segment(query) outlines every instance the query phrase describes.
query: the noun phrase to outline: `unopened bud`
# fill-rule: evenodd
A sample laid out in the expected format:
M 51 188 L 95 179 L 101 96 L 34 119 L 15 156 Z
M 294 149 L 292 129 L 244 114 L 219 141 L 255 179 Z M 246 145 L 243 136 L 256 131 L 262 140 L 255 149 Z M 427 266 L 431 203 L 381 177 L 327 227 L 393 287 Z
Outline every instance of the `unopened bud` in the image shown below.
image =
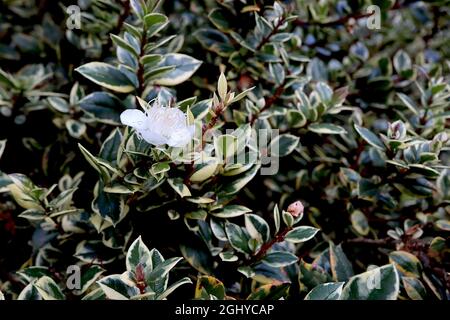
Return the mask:
M 397 140 L 403 140 L 406 136 L 406 129 L 405 125 L 402 121 L 398 120 L 400 121 L 396 121 L 389 126 L 387 134 L 390 139 Z
M 288 211 L 292 216 L 297 217 L 303 214 L 304 208 L 304 207 L 301 201 L 297 201 L 290 204 L 287 209 L 287 213 Z

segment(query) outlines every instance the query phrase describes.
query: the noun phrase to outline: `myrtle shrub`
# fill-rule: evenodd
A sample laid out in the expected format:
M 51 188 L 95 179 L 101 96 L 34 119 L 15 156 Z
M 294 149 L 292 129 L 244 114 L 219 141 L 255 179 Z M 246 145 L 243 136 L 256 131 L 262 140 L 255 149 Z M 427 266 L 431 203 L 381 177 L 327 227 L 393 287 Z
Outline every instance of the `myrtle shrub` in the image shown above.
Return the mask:
M 280 0 L 276 1 L 250 0 L 94 0 L 62 1 L 0 0 L 0 298 L 8 300 L 97 299 L 161 300 L 171 296 L 183 299 L 284 299 L 289 300 L 450 299 L 449 253 L 450 209 L 449 144 L 450 88 L 450 34 L 448 1 L 377 0 L 339 1 Z

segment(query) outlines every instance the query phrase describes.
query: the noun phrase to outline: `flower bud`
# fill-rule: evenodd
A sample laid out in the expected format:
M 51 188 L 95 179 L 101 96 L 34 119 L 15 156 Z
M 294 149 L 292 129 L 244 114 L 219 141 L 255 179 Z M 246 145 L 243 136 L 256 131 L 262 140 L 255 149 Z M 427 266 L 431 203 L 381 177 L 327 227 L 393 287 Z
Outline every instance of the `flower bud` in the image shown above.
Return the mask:
M 303 214 L 304 208 L 304 207 L 301 201 L 297 201 L 292 203 L 288 206 L 287 211 L 288 212 L 294 217 L 297 217 Z
M 398 120 L 400 121 L 396 121 L 389 125 L 389 127 L 387 133 L 388 138 L 395 140 L 403 140 L 406 136 L 406 129 L 405 125 L 402 121 Z

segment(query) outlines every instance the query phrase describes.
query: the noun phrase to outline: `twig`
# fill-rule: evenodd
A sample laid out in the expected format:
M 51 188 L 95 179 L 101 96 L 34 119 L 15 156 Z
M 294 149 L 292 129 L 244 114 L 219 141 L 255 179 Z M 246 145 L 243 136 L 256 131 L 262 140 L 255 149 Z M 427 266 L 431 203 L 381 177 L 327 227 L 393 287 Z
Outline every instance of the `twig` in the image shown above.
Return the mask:
M 281 85 L 277 87 L 273 95 L 268 98 L 265 102 L 265 104 L 263 108 L 258 112 L 258 115 L 253 114 L 250 120 L 250 123 L 252 126 L 257 119 L 259 114 L 260 114 L 264 111 L 270 108 L 275 102 L 283 93 L 285 88 L 284 88 L 287 82 L 287 78 L 285 78 L 285 79 Z
M 392 244 L 391 238 L 375 239 L 371 239 L 360 237 L 359 238 L 355 238 L 346 240 L 345 242 L 348 243 L 362 244 L 375 245 L 387 246 L 391 246 Z
M 205 134 L 215 126 L 218 120 L 225 109 L 225 105 L 221 101 L 218 105 L 213 108 L 214 114 L 207 124 L 202 126 L 201 144 L 201 148 L 203 149 L 206 142 L 205 139 Z M 191 161 L 190 163 L 186 165 L 186 169 L 187 173 L 185 177 L 184 182 L 185 184 L 190 185 L 190 178 L 194 172 L 194 161 Z
M 124 0 L 126 1 L 121 1 L 119 2 L 123 5 L 123 9 L 120 14 L 118 18 L 117 23 L 113 30 L 111 30 L 112 35 L 113 34 L 117 34 L 121 31 L 123 24 L 130 13 L 131 9 L 130 2 L 130 0 Z M 112 41 L 111 37 L 108 37 L 107 41 L 102 47 L 102 55 L 101 59 L 103 60 L 105 58 L 105 54 L 109 53 L 112 45 Z
M 343 25 L 347 24 L 351 20 L 357 20 L 370 17 L 374 14 L 374 12 L 370 13 L 365 13 L 359 12 L 357 13 L 352 13 L 332 21 L 327 22 L 309 21 L 305 21 L 300 19 L 296 19 L 293 23 L 294 25 L 302 27 L 314 26 L 323 27 L 334 27 Z M 406 3 L 402 4 L 398 1 L 388 10 L 393 11 L 403 9 L 416 2 L 419 2 L 419 0 L 414 0 L 410 1 L 406 1 Z
M 258 51 L 269 41 L 272 36 L 278 32 L 278 30 L 283 24 L 285 20 L 283 18 L 279 20 L 279 21 L 274 27 L 268 35 L 266 35 L 258 45 L 255 50 Z
M 262 259 L 267 253 L 267 251 L 271 249 L 274 244 L 281 242 L 283 242 L 287 233 L 292 230 L 292 227 L 287 227 L 282 231 L 278 233 L 275 237 L 268 242 L 262 245 L 258 252 L 251 258 L 250 263 L 254 263 Z

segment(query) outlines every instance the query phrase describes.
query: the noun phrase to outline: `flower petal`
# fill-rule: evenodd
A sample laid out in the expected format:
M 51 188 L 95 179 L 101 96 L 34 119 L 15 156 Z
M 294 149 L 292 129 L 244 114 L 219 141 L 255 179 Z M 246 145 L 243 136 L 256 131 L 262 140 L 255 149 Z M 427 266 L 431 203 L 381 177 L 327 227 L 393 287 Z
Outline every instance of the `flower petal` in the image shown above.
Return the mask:
M 169 146 L 174 147 L 182 147 L 184 146 L 192 140 L 194 132 L 192 128 L 188 127 L 183 127 L 185 128 L 178 129 L 174 131 L 173 132 L 170 137 L 167 143 Z
M 145 128 L 147 124 L 147 118 L 144 112 L 141 111 L 136 109 L 130 109 L 123 111 L 120 116 L 120 117 L 122 124 L 127 125 L 139 130 L 145 129 Z
M 166 137 L 165 137 L 156 131 L 155 131 L 151 129 L 148 129 L 144 130 L 138 130 L 138 131 L 142 136 L 143 139 L 147 142 L 156 146 L 164 145 L 168 142 Z

